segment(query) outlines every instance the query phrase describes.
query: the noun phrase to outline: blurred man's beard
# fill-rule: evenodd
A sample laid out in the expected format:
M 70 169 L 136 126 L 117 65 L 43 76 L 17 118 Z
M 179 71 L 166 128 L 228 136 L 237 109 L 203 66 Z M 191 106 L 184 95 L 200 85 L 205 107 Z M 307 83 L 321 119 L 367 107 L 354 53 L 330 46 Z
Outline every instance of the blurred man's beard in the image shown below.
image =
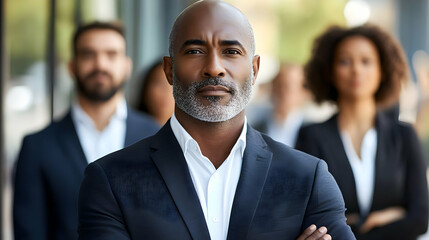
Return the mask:
M 109 100 L 119 91 L 123 89 L 125 83 L 125 79 L 121 81 L 119 85 L 113 85 L 113 80 L 112 76 L 108 73 L 100 71 L 95 71 L 82 78 L 76 76 L 77 88 L 78 92 L 84 97 L 91 101 L 98 102 L 105 102 Z M 111 87 L 105 90 L 102 84 L 97 84 L 93 85 L 89 84 L 90 79 L 98 74 L 103 74 L 108 78 L 111 83 Z
M 248 77 L 241 88 L 240 88 L 236 82 L 231 81 L 227 81 L 221 78 L 207 78 L 201 81 L 192 83 L 187 89 L 179 82 L 173 73 L 173 93 L 176 104 L 182 111 L 193 117 L 202 121 L 211 122 L 223 122 L 229 120 L 238 114 L 243 111 L 249 101 L 251 96 L 253 75 L 253 71 Z M 206 98 L 210 104 L 206 106 L 196 97 L 198 90 L 207 85 L 220 85 L 228 88 L 231 93 L 231 98 L 225 106 L 220 104 L 221 97 L 215 96 Z

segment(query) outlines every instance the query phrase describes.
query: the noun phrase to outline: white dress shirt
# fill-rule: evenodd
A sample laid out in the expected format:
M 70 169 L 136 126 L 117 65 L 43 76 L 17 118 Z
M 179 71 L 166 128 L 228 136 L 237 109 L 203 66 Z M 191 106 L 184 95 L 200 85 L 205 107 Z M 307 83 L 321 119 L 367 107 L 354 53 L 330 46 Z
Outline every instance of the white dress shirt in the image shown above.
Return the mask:
M 120 150 L 124 147 L 126 130 L 127 106 L 124 98 L 118 104 L 115 112 L 110 119 L 108 124 L 101 132 L 97 129 L 94 122 L 75 100 L 71 110 L 71 114 L 81 146 L 88 162 L 88 164 L 114 151 Z
M 343 144 L 344 145 L 346 154 L 352 169 L 355 181 L 358 201 L 359 206 L 361 213 L 361 215 L 366 216 L 369 212 L 371 207 L 373 196 L 374 185 L 375 175 L 375 163 L 377 147 L 377 133 L 375 129 L 371 128 L 365 135 L 362 141 L 361 150 L 361 160 L 358 156 L 355 151 L 350 137 L 348 133 L 344 131 L 341 132 L 341 136 Z
M 246 145 L 247 119 L 245 119 L 242 131 L 239 138 L 232 149 L 229 155 L 217 170 L 210 160 L 206 157 L 202 155 L 199 145 L 186 131 L 180 124 L 173 113 L 170 123 L 174 134 L 177 139 L 185 157 L 191 177 L 203 211 L 208 228 L 210 236 L 212 240 L 225 240 L 227 236 L 231 211 L 236 189 L 241 171 L 242 161 L 243 156 Z

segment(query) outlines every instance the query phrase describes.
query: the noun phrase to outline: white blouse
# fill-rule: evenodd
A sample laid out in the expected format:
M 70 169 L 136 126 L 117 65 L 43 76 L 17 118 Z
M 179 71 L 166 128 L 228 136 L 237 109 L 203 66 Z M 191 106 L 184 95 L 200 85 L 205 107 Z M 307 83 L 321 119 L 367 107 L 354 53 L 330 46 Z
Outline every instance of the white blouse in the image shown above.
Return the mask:
M 373 195 L 375 176 L 375 163 L 377 148 L 377 133 L 375 128 L 371 128 L 365 135 L 362 141 L 361 150 L 361 160 L 354 149 L 351 139 L 348 133 L 344 131 L 341 132 L 341 137 L 346 154 L 352 169 L 356 186 L 356 190 L 357 198 L 360 210 L 362 215 L 366 216 L 369 212 L 371 207 Z

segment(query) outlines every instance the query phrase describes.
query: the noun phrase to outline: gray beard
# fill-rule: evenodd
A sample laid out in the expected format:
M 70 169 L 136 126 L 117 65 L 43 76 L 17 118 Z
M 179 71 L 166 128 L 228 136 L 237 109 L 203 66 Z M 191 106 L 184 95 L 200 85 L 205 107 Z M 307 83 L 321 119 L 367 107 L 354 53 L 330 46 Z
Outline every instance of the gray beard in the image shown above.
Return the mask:
M 227 81 L 221 78 L 206 78 L 199 82 L 193 82 L 186 90 L 179 82 L 173 73 L 173 93 L 176 105 L 183 111 L 194 118 L 207 122 L 223 122 L 231 119 L 243 111 L 249 101 L 251 96 L 253 75 L 253 71 L 248 77 L 241 88 L 234 81 Z M 224 106 L 220 104 L 221 97 L 214 96 L 205 98 L 211 103 L 205 107 L 202 103 L 196 96 L 198 90 L 207 85 L 221 85 L 230 89 L 232 97 L 228 103 Z

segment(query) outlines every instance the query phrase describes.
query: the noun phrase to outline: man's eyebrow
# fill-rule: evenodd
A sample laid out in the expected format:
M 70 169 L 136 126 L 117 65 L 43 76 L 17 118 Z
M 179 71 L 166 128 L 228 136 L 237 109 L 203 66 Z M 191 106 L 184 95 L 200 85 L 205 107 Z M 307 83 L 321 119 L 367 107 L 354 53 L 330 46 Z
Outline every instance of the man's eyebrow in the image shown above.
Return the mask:
M 205 45 L 206 43 L 206 41 L 198 39 L 189 39 L 184 42 L 181 48 L 183 48 L 190 45 Z M 221 46 L 233 46 L 235 45 L 240 47 L 244 49 L 244 47 L 239 41 L 235 40 L 221 40 L 220 43 Z
M 182 49 L 187 46 L 192 45 L 205 45 L 206 43 L 206 41 L 198 39 L 188 39 L 190 40 L 186 40 L 182 45 L 181 49 Z
M 91 53 L 96 51 L 92 48 L 88 47 L 80 47 L 76 48 L 76 53 Z
M 239 46 L 239 47 L 244 49 L 243 45 L 240 42 L 236 40 L 222 40 L 221 42 L 220 40 L 220 45 L 223 46 Z

